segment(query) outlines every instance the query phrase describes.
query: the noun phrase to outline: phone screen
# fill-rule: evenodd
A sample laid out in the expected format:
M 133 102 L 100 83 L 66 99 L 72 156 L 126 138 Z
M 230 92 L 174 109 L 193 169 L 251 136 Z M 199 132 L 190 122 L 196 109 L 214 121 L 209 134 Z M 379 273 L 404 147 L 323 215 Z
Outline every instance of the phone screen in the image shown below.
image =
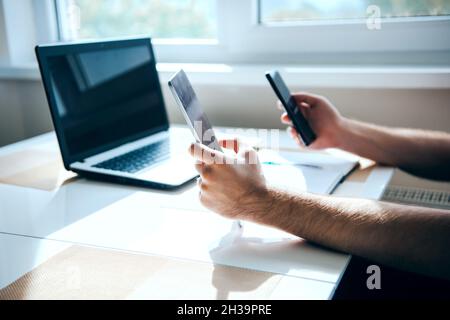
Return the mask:
M 181 70 L 175 74 L 169 82 L 169 86 L 188 124 L 192 131 L 197 142 L 201 143 L 213 149 L 221 151 L 222 150 L 218 142 L 213 129 L 206 115 L 203 110 L 192 86 L 187 76 L 183 70 Z
M 316 136 L 309 124 L 298 107 L 287 86 L 278 71 L 274 71 L 266 73 L 266 77 L 271 85 L 277 96 L 283 105 L 287 112 L 295 128 L 299 134 L 302 140 L 307 146 L 311 144 L 316 138 Z

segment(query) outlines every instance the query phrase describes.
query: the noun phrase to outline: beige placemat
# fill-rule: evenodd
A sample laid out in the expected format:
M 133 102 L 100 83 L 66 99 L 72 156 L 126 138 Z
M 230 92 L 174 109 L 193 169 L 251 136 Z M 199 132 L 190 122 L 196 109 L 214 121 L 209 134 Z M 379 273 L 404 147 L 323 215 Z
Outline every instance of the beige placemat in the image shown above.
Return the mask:
M 273 292 L 283 276 L 270 273 L 217 265 L 208 263 L 180 260 L 164 257 L 137 254 L 77 246 L 72 246 L 49 260 L 0 291 L 0 299 L 4 300 L 11 299 L 209 299 L 224 298 L 243 299 L 268 299 Z
M 53 190 L 75 178 L 76 174 L 65 170 L 59 153 L 45 150 L 33 149 L 20 151 L 0 157 L 0 183 L 38 189 L 48 191 Z

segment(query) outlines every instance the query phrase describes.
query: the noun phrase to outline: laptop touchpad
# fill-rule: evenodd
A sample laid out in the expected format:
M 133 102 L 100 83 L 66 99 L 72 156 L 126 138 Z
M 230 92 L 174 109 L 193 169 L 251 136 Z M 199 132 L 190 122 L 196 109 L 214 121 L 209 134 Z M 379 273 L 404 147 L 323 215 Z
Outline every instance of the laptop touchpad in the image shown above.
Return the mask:
M 161 163 L 161 164 L 139 174 L 138 173 L 138 178 L 144 180 L 149 180 L 155 182 L 161 182 L 159 183 L 178 185 L 191 179 L 199 174 L 195 171 L 193 158 L 189 157 L 180 156 L 177 157 Z

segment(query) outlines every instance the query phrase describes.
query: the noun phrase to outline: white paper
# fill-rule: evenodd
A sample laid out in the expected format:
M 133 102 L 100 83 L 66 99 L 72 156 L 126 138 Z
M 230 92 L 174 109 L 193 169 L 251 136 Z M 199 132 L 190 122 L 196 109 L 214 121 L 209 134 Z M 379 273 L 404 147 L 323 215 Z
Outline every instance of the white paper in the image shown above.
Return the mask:
M 277 151 L 265 149 L 259 152 L 259 157 L 261 162 L 264 175 L 268 184 L 293 192 L 308 192 L 320 194 L 329 194 L 337 185 L 356 165 L 356 160 L 326 154 L 326 153 Z

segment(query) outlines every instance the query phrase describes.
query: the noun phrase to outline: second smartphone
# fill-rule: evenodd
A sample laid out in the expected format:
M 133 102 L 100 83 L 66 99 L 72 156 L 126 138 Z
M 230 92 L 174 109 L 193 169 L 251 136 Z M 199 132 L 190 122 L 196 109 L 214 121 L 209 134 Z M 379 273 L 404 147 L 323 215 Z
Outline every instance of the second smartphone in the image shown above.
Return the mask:
M 306 146 L 310 145 L 316 138 L 316 136 L 305 117 L 304 117 L 295 100 L 292 96 L 287 86 L 278 71 L 266 72 L 266 77 L 276 94 L 279 100 L 280 100 L 293 124 L 294 127 L 299 134 L 302 140 Z

